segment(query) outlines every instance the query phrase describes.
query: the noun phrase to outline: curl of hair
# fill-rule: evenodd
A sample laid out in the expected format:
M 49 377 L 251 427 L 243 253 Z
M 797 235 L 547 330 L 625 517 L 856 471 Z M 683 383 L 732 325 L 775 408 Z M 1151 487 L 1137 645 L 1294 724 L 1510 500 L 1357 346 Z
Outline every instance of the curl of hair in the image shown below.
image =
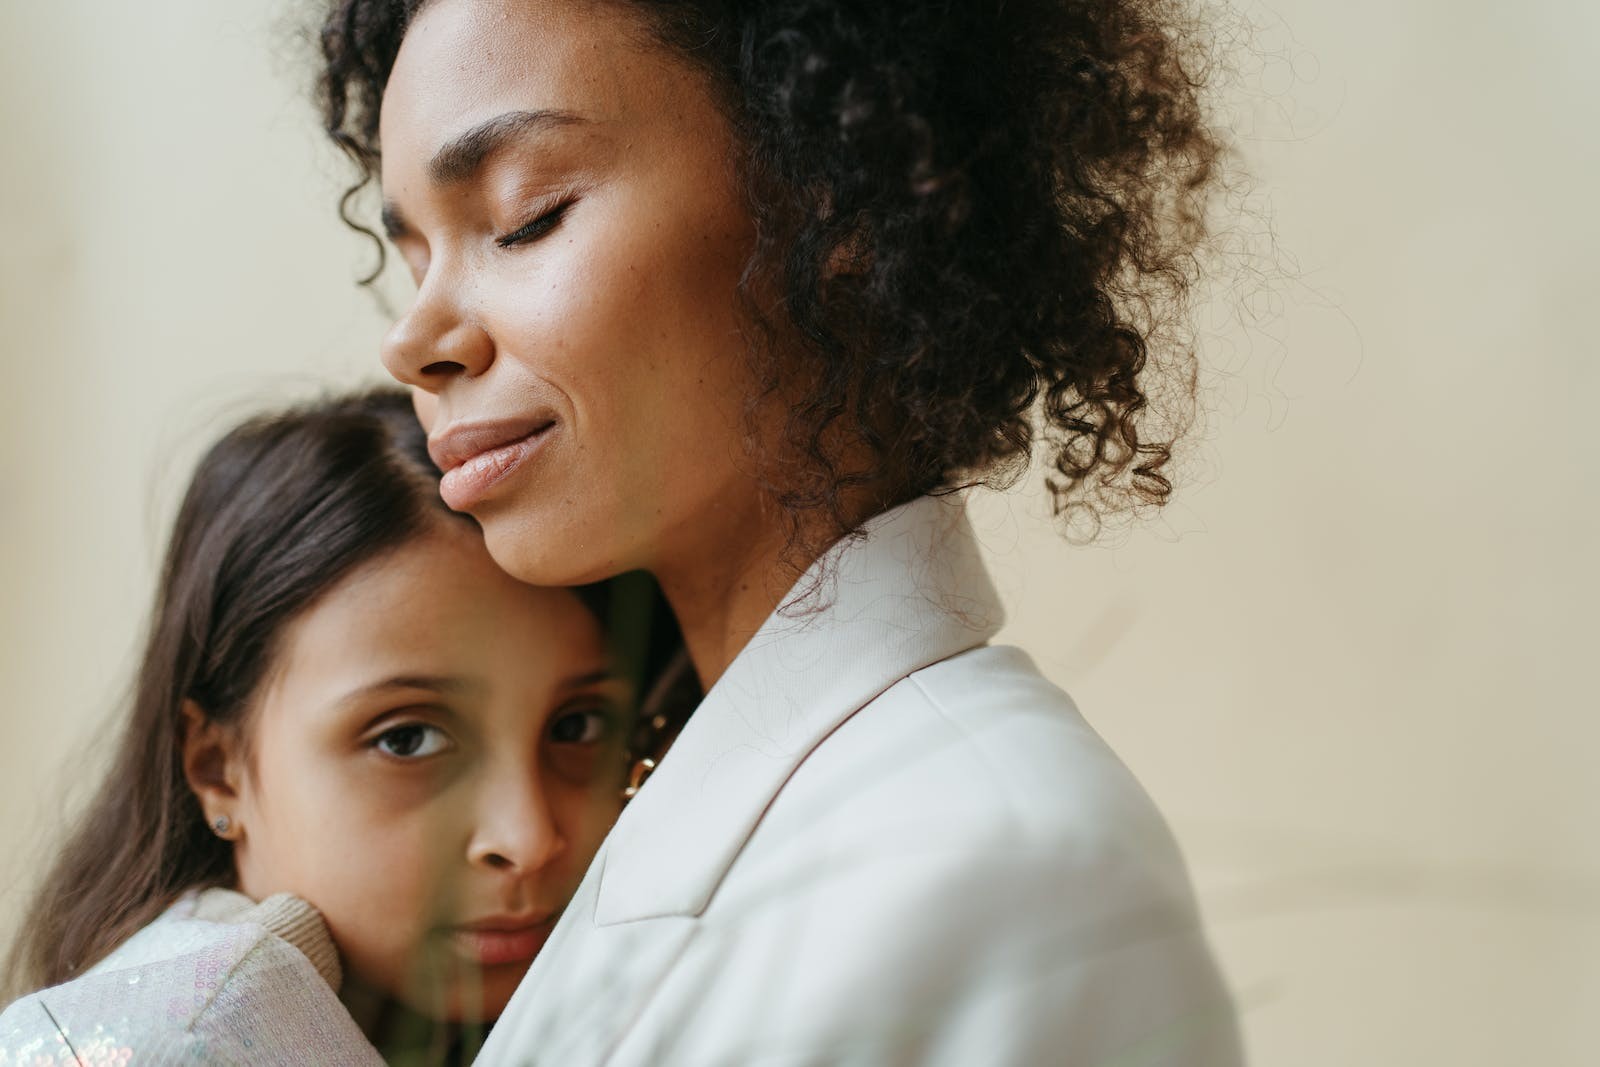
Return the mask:
M 1015 478 L 1042 449 L 1057 514 L 1068 518 L 1166 502 L 1173 447 L 1194 409 L 1194 361 L 1183 325 L 1226 145 L 1206 121 L 1207 53 L 1197 18 L 1178 0 L 616 0 L 641 13 L 654 36 L 704 71 L 743 145 L 743 180 L 759 235 L 743 288 L 773 292 L 787 322 L 764 324 L 763 334 L 801 342 L 752 346 L 762 381 L 790 402 L 786 440 L 804 463 L 788 465 L 774 490 L 792 517 L 821 506 L 843 522 L 843 502 L 852 489 L 889 483 L 896 498 Z M 323 26 L 320 97 L 326 130 L 361 170 L 342 207 L 375 175 L 380 155 L 376 122 L 386 80 L 418 0 L 337 0 Z

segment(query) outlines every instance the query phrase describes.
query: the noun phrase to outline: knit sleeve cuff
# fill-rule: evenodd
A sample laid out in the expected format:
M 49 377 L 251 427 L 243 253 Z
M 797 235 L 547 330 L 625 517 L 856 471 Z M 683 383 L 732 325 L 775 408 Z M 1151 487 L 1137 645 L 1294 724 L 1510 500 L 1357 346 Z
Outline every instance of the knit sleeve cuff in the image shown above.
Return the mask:
M 342 970 L 336 946 L 319 912 L 305 900 L 288 893 L 274 894 L 257 904 L 242 894 L 227 889 L 213 888 L 200 893 L 194 913 L 195 918 L 220 922 L 257 924 L 299 950 L 334 991 L 338 991 L 342 982 Z

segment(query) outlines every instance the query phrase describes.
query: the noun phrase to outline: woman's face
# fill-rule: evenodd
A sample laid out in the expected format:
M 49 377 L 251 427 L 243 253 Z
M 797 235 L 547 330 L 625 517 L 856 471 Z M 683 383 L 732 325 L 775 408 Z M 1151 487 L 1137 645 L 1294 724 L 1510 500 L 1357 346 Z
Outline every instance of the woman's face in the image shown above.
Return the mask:
M 737 187 L 732 135 L 702 76 L 653 41 L 622 5 L 489 0 L 434 0 L 408 30 L 385 93 L 380 119 L 386 228 L 418 284 L 414 302 L 385 340 L 384 361 L 394 377 L 418 390 L 432 450 L 447 472 L 441 489 L 448 504 L 479 519 L 493 557 L 513 574 L 538 584 L 575 584 L 731 544 L 762 513 L 742 431 L 751 382 L 736 290 L 754 241 L 754 228 Z
M 289 627 L 262 696 L 252 711 L 233 817 L 241 889 L 256 899 L 287 890 L 319 908 L 345 960 L 347 979 L 439 1019 L 493 1019 L 503 1009 L 618 814 L 629 693 L 612 672 L 597 621 L 570 591 L 529 587 L 503 574 L 469 525 L 448 520 L 440 529 L 354 572 Z

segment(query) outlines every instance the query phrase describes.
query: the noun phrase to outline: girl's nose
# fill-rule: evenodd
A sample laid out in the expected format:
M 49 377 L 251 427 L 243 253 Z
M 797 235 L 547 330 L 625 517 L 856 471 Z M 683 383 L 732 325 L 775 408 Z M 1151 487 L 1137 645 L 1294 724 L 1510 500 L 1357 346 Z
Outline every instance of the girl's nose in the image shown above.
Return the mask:
M 494 344 L 488 333 L 460 311 L 450 296 L 440 275 L 435 274 L 425 279 L 410 309 L 388 331 L 381 348 L 381 359 L 390 374 L 403 384 L 436 393 L 457 377 L 474 377 L 485 372 L 494 360 Z
M 468 860 L 473 865 L 492 870 L 523 874 L 538 872 L 562 854 L 569 847 L 541 790 L 525 772 L 520 781 L 508 782 L 505 787 L 485 790 L 480 802 L 476 829 L 468 845 Z

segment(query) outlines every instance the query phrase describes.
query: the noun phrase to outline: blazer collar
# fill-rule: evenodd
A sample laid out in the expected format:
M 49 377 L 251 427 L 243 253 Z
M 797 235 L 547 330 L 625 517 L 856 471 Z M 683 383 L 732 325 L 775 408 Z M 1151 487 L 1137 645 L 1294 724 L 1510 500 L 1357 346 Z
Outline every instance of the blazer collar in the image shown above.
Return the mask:
M 961 504 L 953 497 L 923 497 L 878 516 L 832 548 L 811 567 L 707 694 L 666 756 L 612 830 L 605 847 L 594 920 L 601 926 L 653 917 L 700 915 L 767 807 L 802 760 L 836 727 L 894 683 L 923 667 L 983 644 L 998 631 L 1004 616 Z

